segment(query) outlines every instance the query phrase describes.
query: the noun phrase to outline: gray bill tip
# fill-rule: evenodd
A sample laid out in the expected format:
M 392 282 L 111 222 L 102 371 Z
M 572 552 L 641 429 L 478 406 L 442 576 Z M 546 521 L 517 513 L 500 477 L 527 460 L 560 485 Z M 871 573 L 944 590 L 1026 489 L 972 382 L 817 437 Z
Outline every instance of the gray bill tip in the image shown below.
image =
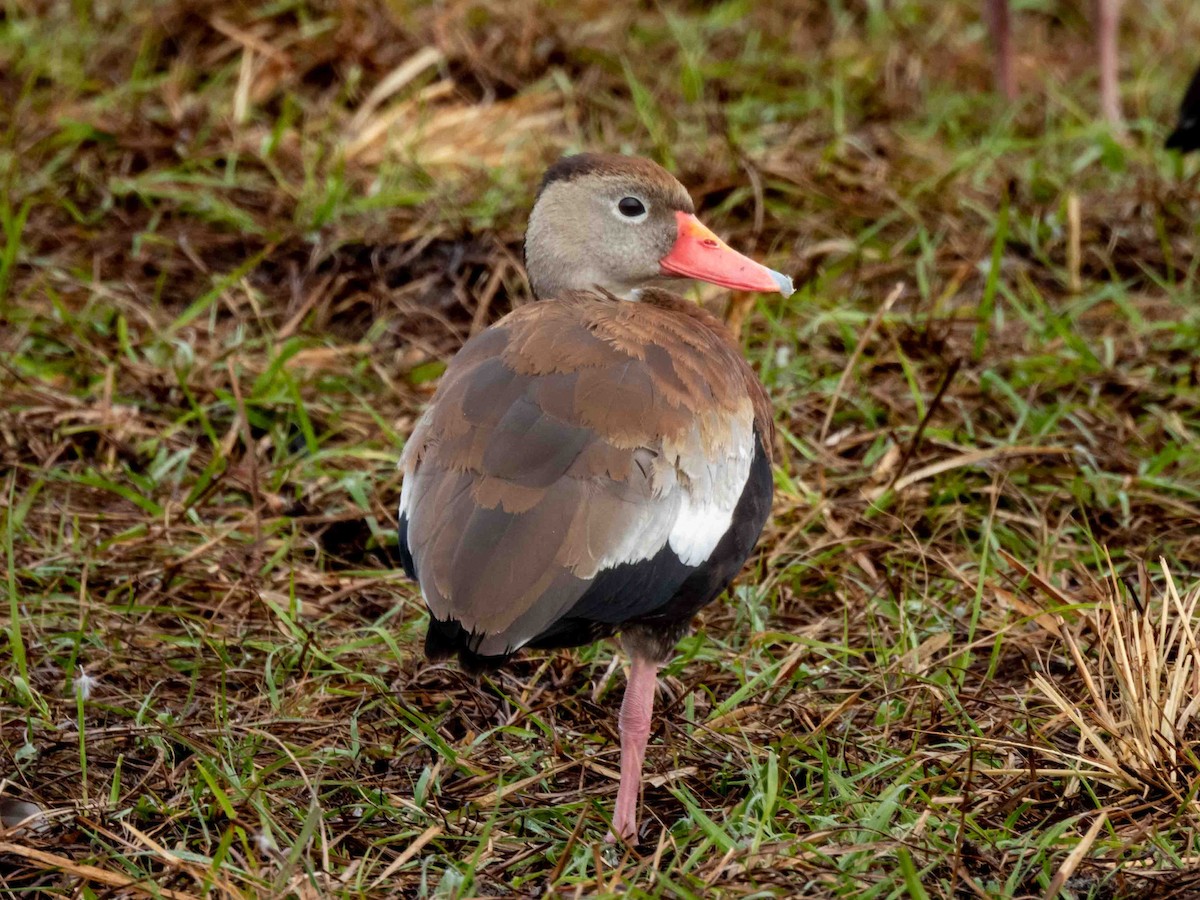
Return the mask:
M 792 279 L 788 276 L 773 270 L 768 270 L 772 278 L 778 287 L 779 291 L 784 298 L 788 297 L 793 294 L 795 290 L 793 284 Z

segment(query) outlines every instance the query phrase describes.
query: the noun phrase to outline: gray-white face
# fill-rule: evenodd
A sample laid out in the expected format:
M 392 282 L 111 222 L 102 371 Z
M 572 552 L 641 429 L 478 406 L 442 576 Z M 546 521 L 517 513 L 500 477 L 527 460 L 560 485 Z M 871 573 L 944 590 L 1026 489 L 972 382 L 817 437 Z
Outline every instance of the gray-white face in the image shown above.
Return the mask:
M 645 171 L 622 172 L 601 170 L 547 183 L 541 193 L 530 218 L 526 239 L 527 268 L 535 293 L 544 299 L 568 291 L 601 289 L 628 299 L 637 290 L 665 280 L 659 261 L 670 252 L 677 238 L 677 211 L 692 213 L 693 203 L 681 185 L 659 168 L 662 177 L 652 180 Z
M 739 290 L 792 293 L 789 277 L 768 269 L 730 248 L 695 217 L 692 201 L 683 186 L 661 167 L 645 159 L 599 154 L 582 154 L 562 159 L 548 170 L 530 218 L 526 239 L 526 264 L 533 290 L 541 300 L 573 291 L 603 290 L 624 299 L 636 299 L 640 290 L 671 279 L 692 278 Z

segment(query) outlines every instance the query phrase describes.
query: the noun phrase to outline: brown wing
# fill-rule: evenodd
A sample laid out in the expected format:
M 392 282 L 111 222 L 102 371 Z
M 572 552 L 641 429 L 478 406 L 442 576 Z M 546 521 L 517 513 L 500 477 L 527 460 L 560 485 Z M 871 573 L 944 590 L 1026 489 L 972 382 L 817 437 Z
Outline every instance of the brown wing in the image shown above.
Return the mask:
M 590 296 L 543 302 L 522 308 L 467 343 L 448 368 L 432 404 L 405 448 L 401 516 L 402 542 L 434 618 L 458 623 L 470 636 L 470 651 L 485 656 L 502 656 L 537 638 L 572 608 L 600 572 L 648 559 L 669 546 L 685 568 L 702 562 L 724 532 L 748 476 L 755 445 L 756 400 L 746 389 L 747 366 L 723 335 L 664 305 L 600 300 Z M 634 598 L 627 598 L 629 615 L 641 613 Z

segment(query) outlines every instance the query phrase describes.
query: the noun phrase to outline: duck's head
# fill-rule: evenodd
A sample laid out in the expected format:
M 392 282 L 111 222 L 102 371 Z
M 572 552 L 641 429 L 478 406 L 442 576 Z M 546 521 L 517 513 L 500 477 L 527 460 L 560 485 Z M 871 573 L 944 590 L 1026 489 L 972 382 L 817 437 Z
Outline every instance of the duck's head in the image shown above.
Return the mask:
M 729 247 L 695 217 L 692 200 L 678 180 L 650 160 L 619 155 L 586 153 L 562 158 L 546 172 L 531 214 L 525 240 L 526 267 L 535 296 L 546 300 L 571 291 L 603 290 L 623 299 L 636 299 L 639 291 L 670 279 L 691 278 L 734 289 L 792 294 L 792 279 L 763 266 Z

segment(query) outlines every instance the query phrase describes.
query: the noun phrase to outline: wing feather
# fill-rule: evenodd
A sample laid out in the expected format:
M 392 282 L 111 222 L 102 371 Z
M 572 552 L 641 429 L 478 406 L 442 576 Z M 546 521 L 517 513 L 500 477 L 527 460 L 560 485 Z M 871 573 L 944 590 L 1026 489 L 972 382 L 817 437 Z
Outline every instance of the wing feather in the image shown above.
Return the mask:
M 563 618 L 616 624 L 661 606 L 725 533 L 749 471 L 759 402 L 745 390 L 748 369 L 733 345 L 715 329 L 681 323 L 675 312 L 652 305 L 589 300 L 543 301 L 520 309 L 467 343 L 447 369 L 433 403 L 417 425 L 402 457 L 401 533 L 431 613 L 439 621 L 457 622 L 469 636 L 468 650 L 486 656 L 502 656 L 551 633 Z M 574 608 L 586 593 L 586 608 Z

